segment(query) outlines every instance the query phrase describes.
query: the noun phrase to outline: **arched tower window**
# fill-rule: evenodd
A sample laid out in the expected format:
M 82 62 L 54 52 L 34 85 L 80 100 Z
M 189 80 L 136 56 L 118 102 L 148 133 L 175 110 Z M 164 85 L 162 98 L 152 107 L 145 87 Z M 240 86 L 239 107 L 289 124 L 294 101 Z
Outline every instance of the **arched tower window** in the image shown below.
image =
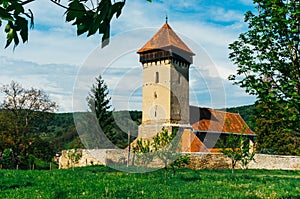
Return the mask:
M 159 83 L 159 72 L 156 72 L 155 75 L 155 83 Z
M 154 99 L 157 99 L 157 92 L 155 90 L 154 95 Z

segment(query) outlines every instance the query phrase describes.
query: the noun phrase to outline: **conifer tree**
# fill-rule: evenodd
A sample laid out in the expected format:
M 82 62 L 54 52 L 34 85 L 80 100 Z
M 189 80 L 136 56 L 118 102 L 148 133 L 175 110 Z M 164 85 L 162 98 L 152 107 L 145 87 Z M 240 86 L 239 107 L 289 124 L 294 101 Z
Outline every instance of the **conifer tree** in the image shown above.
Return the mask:
M 88 106 L 91 112 L 95 114 L 98 122 L 103 132 L 107 137 L 109 139 L 113 142 L 113 127 L 114 121 L 111 108 L 112 108 L 110 101 L 111 99 L 109 96 L 109 92 L 108 88 L 106 84 L 102 78 L 100 74 L 96 79 L 96 82 L 92 87 L 88 97 L 87 98 Z

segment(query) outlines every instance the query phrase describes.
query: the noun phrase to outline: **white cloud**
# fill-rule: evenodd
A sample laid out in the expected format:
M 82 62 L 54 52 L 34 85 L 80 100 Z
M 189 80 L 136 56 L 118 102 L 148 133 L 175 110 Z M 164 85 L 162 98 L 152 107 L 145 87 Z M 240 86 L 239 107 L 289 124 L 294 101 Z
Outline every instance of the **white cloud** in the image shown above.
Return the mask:
M 239 0 L 240 2 L 246 5 L 251 5 L 252 7 L 253 3 L 253 0 Z
M 240 21 L 243 17 L 243 12 L 239 11 L 231 10 L 225 10 L 224 8 L 218 7 L 214 7 L 214 6 L 210 8 L 210 12 L 212 13 L 212 16 L 211 16 L 213 20 L 221 22 L 225 22 Z
M 127 1 L 122 14 L 119 19 L 113 19 L 111 30 L 113 36 L 110 45 L 103 49 L 99 49 L 101 35 L 96 35 L 90 38 L 83 36 L 77 37 L 75 28 L 69 23 L 65 23 L 63 14 L 65 10 L 47 1 L 36 1 L 28 6 L 34 11 L 36 28 L 30 31 L 30 38 L 27 44 L 20 44 L 14 52 L 10 49 L 2 50 L 0 60 L 0 83 L 5 84 L 9 83 L 12 79 L 18 81 L 27 87 L 32 86 L 44 89 L 61 106 L 60 111 L 72 111 L 72 103 L 73 85 L 76 79 L 77 70 L 82 78 L 80 88 L 86 93 L 82 97 L 79 107 L 84 106 L 86 95 L 96 76 L 102 73 L 104 68 L 109 68 L 103 76 L 110 89 L 116 109 L 129 109 L 141 108 L 141 66 L 138 60 L 138 56 L 135 52 L 163 25 L 167 13 L 169 17 L 169 23 L 172 27 L 196 54 L 194 67 L 201 72 L 201 75 L 206 77 L 206 85 L 191 77 L 191 91 L 199 95 L 191 99 L 193 104 L 212 106 L 211 98 L 219 97 L 218 88 L 214 85 L 215 81 L 224 82 L 225 93 L 229 91 L 231 95 L 227 95 L 226 100 L 230 105 L 248 104 L 253 102 L 253 98 L 245 96 L 237 86 L 233 86 L 226 80 L 229 74 L 234 73 L 235 67 L 228 61 L 228 44 L 232 42 L 237 38 L 239 33 L 245 31 L 245 25 L 242 21 L 244 11 L 226 7 L 213 1 L 181 0 L 175 3 L 171 0 L 149 2 L 138 0 Z M 248 0 L 240 0 L 247 4 Z M 209 86 L 211 94 L 206 90 Z M 5 37 L 2 31 L 1 38 Z M 4 46 L 3 41 L 0 45 Z
M 20 83 L 25 88 L 30 88 L 32 87 L 43 90 L 49 95 L 51 99 L 58 103 L 60 112 L 71 111 L 73 85 L 76 76 L 77 66 L 72 65 L 60 64 L 55 64 L 41 65 L 36 63 L 4 57 L 0 55 L 0 67 L 1 71 L 0 76 L 0 85 L 9 84 L 12 80 Z M 0 96 L 2 102 L 4 95 Z

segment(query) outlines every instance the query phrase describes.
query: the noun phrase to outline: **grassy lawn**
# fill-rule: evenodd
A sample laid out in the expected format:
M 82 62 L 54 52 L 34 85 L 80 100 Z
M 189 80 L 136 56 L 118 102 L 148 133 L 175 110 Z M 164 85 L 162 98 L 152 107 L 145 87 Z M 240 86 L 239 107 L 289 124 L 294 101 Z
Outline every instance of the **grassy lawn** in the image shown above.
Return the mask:
M 136 174 L 120 172 L 106 167 L 99 166 L 95 167 L 77 168 L 74 170 L 32 171 L 0 170 L 0 198 L 11 198 L 15 199 L 20 198 L 44 198 L 96 198 L 175 198 L 259 198 L 300 198 L 300 171 L 277 171 L 255 170 L 239 170 L 233 175 L 230 170 L 200 170 L 180 169 L 174 177 L 170 171 L 165 179 L 164 169 L 149 173 L 138 173 Z

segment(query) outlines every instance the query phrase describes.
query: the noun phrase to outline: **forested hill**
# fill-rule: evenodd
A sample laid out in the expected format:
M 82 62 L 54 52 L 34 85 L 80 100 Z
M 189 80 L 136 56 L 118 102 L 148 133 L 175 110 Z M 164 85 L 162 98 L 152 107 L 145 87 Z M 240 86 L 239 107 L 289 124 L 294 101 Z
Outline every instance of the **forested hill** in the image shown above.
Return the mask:
M 48 121 L 44 123 L 47 127 L 41 129 L 47 129 L 40 135 L 47 139 L 53 144 L 54 148 L 58 151 L 64 149 L 75 147 L 83 147 L 80 142 L 74 123 L 73 118 L 73 113 L 53 113 L 50 118 L 48 116 Z M 221 110 L 230 112 L 239 113 L 243 118 L 252 130 L 255 130 L 254 105 L 247 105 L 249 106 L 233 107 L 234 108 L 221 109 Z M 114 116 L 120 118 L 124 118 L 118 125 L 126 124 L 130 124 L 136 128 L 141 122 L 142 115 L 142 111 L 129 111 L 131 119 L 126 117 L 127 111 L 118 111 L 114 112 Z M 114 141 L 119 147 L 123 148 L 127 146 L 127 134 L 123 132 L 116 126 L 114 129 L 115 132 Z M 134 139 L 134 137 L 131 138 Z
M 15 168 L 17 161 L 11 152 L 15 146 L 25 146 L 21 149 L 26 149 L 30 153 L 31 157 L 24 155 L 19 156 L 25 160 L 20 164 L 20 168 L 29 168 L 32 157 L 37 161 L 48 163 L 56 153 L 66 149 L 77 148 L 85 148 L 82 143 L 78 135 L 74 122 L 72 113 L 50 113 L 34 112 L 34 117 L 29 121 L 30 129 L 32 129 L 25 134 L 17 134 L 9 130 L 13 123 L 4 123 L 10 121 L 8 120 L 10 112 L 4 112 L 0 110 L 1 115 L 0 122 L 0 152 L 11 155 L 6 157 L 11 157 L 13 165 L 5 166 L 5 168 Z M 130 138 L 132 142 L 137 137 L 138 127 L 141 123 L 142 115 L 142 111 L 117 111 L 112 113 L 116 122 L 114 122 L 111 130 L 106 134 L 114 145 L 124 149 L 128 144 L 128 132 L 123 132 L 123 130 L 130 131 L 131 135 Z M 250 127 L 254 130 L 254 106 L 243 106 L 241 107 L 232 108 L 225 110 L 227 111 L 239 113 L 243 117 Z M 14 144 L 21 139 L 24 144 Z M 4 162 L 3 157 L 0 157 L 0 164 Z
M 73 117 L 73 113 L 49 113 L 49 117 L 47 117 L 45 122 L 44 122 L 39 125 L 47 125 L 40 128 L 44 130 L 43 132 L 40 132 L 41 137 L 49 141 L 55 149 L 57 151 L 70 148 L 78 147 L 82 148 L 83 147 L 77 133 L 74 122 Z M 136 127 L 141 124 L 142 112 L 140 111 L 129 111 L 130 117 L 124 117 L 128 115 L 127 111 L 118 111 L 114 113 L 114 117 L 121 118 L 125 118 L 118 122 L 118 125 L 128 125 Z M 118 147 L 123 148 L 127 147 L 128 139 L 127 133 L 124 133 L 117 125 L 113 128 L 114 134 L 113 141 Z M 134 137 L 131 138 L 133 141 Z

